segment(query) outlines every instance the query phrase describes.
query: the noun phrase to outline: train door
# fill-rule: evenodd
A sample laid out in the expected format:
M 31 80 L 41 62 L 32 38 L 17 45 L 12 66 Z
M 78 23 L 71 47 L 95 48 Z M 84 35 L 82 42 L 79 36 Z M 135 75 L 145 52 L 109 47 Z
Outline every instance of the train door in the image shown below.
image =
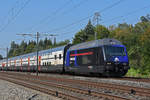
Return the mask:
M 103 65 L 104 63 L 104 58 L 103 51 L 102 47 L 98 47 L 97 50 L 97 55 L 98 65 Z
M 22 71 L 23 70 L 22 63 L 22 57 L 20 62 L 21 64 L 20 68 L 21 66 L 20 70 Z
M 30 71 L 30 57 L 28 57 L 28 71 Z
M 41 68 L 41 56 L 39 56 L 39 64 L 38 69 L 40 72 Z

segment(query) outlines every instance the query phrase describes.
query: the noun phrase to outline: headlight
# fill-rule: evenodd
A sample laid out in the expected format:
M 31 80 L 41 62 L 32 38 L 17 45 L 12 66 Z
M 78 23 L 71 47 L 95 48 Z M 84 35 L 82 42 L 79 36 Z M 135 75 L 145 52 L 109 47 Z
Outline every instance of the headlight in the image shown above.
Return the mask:
M 111 65 L 111 63 L 109 62 L 107 62 L 107 65 Z

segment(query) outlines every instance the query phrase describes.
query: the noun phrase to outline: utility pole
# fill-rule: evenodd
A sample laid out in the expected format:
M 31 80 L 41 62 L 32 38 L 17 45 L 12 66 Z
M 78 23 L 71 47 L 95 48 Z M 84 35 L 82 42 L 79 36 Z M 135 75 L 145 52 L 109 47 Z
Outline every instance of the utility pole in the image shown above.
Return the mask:
M 7 46 L 6 51 L 7 61 L 7 65 L 6 65 L 8 69 L 8 48 Z
M 36 37 L 36 50 L 37 56 L 37 60 L 36 65 L 37 63 L 36 70 L 36 74 L 38 77 L 39 70 L 38 72 L 39 62 L 39 41 L 40 35 L 45 36 L 56 36 L 58 35 L 50 34 L 41 34 L 38 32 L 35 34 L 37 35 L 33 34 L 16 34 L 19 35 L 23 36 L 23 37 L 27 35 L 30 36 L 35 36 Z
M 5 56 L 6 62 L 6 67 L 8 67 L 8 47 L 6 48 L 0 48 L 0 50 L 2 50 L 6 51 L 6 58 Z
M 56 46 L 56 37 L 54 37 L 54 46 Z
M 94 26 L 98 26 L 99 24 L 100 16 L 99 12 L 96 12 L 94 15 L 93 21 L 97 24 Z M 97 33 L 98 29 L 97 28 L 99 27 L 96 27 L 95 38 L 96 41 L 97 39 Z
M 39 33 L 38 31 L 36 35 L 37 45 L 36 43 L 37 47 L 37 63 L 36 74 L 38 77 L 38 71 L 39 61 L 39 57 L 38 59 L 39 55 L 38 57 L 39 53 L 38 55 L 39 51 L 38 45 L 40 43 L 38 42 L 39 40 Z

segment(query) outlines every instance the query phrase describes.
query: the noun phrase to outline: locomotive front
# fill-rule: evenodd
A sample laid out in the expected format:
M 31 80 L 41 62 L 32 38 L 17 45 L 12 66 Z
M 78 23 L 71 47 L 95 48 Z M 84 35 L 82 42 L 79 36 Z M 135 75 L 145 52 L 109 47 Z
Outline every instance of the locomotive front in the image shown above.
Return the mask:
M 124 76 L 127 72 L 129 68 L 129 62 L 126 49 L 124 45 L 117 45 L 113 44 L 115 45 L 105 45 L 104 47 L 104 51 L 105 67 L 106 73 L 112 74 L 110 75 L 112 76 Z

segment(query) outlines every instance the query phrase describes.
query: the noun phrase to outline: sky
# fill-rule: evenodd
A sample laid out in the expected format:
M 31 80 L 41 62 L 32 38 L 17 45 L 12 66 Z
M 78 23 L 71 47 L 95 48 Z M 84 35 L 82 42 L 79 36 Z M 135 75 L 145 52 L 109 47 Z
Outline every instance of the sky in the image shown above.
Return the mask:
M 97 11 L 100 15 L 99 19 L 99 24 L 105 25 L 107 27 L 111 25 L 116 25 L 119 23 L 123 23 L 125 22 L 129 24 L 135 24 L 139 21 L 141 16 L 146 16 L 144 15 L 150 14 L 150 1 L 148 0 L 0 0 L 0 53 L 4 56 L 6 55 L 6 51 L 3 50 L 3 48 L 11 47 L 10 46 L 11 41 L 16 41 L 14 42 L 19 43 L 23 40 L 27 42 L 30 40 L 35 40 L 35 38 L 28 36 L 24 37 L 17 34 L 21 34 L 25 33 L 30 34 L 36 34 L 38 31 L 41 35 L 41 39 L 44 38 L 44 34 L 52 34 L 57 35 L 56 38 L 58 42 L 67 39 L 72 40 L 73 37 L 75 33 L 84 28 L 88 22 L 89 18 L 90 19 L 94 25 L 94 23 L 93 18 L 94 20 L 94 15 Z M 46 37 L 52 39 L 54 38 L 52 37 Z

